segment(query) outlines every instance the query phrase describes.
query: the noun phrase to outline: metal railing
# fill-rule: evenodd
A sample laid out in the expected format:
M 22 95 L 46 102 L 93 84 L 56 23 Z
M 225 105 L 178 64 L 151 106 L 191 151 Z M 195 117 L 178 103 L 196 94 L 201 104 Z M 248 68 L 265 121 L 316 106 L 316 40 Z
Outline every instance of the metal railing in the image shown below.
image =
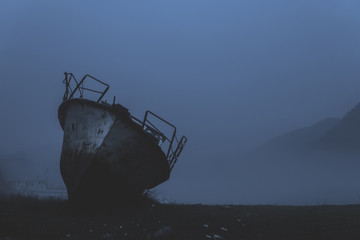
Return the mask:
M 132 116 L 133 121 L 134 120 L 140 125 L 142 126 L 143 130 L 155 137 L 159 142 L 167 142 L 170 146 L 165 150 L 167 159 L 169 164 L 170 170 L 172 170 L 180 155 L 187 141 L 187 137 L 183 136 L 179 140 L 176 135 L 176 127 L 172 124 L 162 118 L 149 110 L 145 112 L 145 113 L 143 121 L 141 121 Z M 167 136 L 162 132 L 148 119 L 149 115 L 150 115 L 156 118 L 169 126 L 173 129 L 171 136 Z
M 79 82 L 72 73 L 69 73 L 65 72 L 65 78 L 62 82 L 66 85 L 66 89 L 63 97 L 63 101 L 68 100 L 74 97 L 74 94 L 79 93 L 79 97 L 82 99 L 84 96 L 84 91 L 94 92 L 95 93 L 100 94 L 100 96 L 97 101 L 99 103 L 109 89 L 109 85 L 103 82 L 88 74 L 86 74 Z M 101 91 L 88 88 L 84 87 L 84 83 L 86 79 L 90 79 L 89 78 L 94 80 L 99 83 L 105 86 L 106 86 L 105 90 Z M 75 85 L 74 89 L 72 89 L 73 81 Z
M 157 141 L 162 143 L 167 142 L 169 145 L 167 149 L 165 149 L 166 156 L 169 164 L 170 170 L 172 170 L 180 155 L 187 141 L 187 137 L 183 136 L 179 140 L 176 135 L 176 127 L 170 123 L 159 116 L 150 111 L 146 111 L 144 117 L 143 121 L 140 120 L 132 116 L 130 116 L 132 120 L 142 127 L 143 130 L 154 137 Z M 79 98 L 84 99 L 84 91 L 88 91 L 100 94 L 100 96 L 97 101 L 98 104 L 109 89 L 109 85 L 103 82 L 88 74 L 86 74 L 79 82 L 72 73 L 65 72 L 65 78 L 62 82 L 66 85 L 66 89 L 63 97 L 63 101 L 65 101 L 73 98 L 75 94 L 79 93 Z M 171 135 L 167 136 L 161 131 L 147 118 L 150 116 L 152 116 L 171 127 L 173 130 Z M 89 78 L 90 78 L 103 85 L 106 86 L 105 90 L 101 91 L 96 90 L 84 87 L 84 81 Z M 114 98 L 114 105 L 115 103 L 115 96 Z

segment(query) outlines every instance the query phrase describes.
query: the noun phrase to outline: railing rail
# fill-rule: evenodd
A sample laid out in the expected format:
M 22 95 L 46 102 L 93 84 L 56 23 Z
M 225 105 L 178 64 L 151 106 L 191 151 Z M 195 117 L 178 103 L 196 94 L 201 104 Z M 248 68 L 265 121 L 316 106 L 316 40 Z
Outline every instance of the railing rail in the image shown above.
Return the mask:
M 165 149 L 167 159 L 169 164 L 170 170 L 172 170 L 180 155 L 188 139 L 183 135 L 179 141 L 176 135 L 176 127 L 161 117 L 150 111 L 146 111 L 144 117 L 143 121 L 131 116 L 132 120 L 142 127 L 144 131 L 149 133 L 155 137 L 160 141 L 162 141 L 162 143 L 167 142 L 169 145 L 167 149 Z M 84 91 L 95 92 L 93 93 L 101 94 L 97 100 L 98 104 L 109 89 L 109 85 L 92 76 L 87 73 L 79 82 L 72 73 L 65 72 L 65 78 L 62 82 L 66 85 L 66 89 L 63 97 L 63 101 L 71 99 L 78 93 L 80 98 L 84 98 Z M 150 122 L 149 117 L 150 116 L 154 117 L 172 128 L 172 132 L 169 137 L 157 128 L 154 123 Z M 102 91 L 89 88 L 84 86 L 85 80 L 89 78 L 105 86 L 105 90 Z M 71 87 L 75 85 L 74 89 Z M 115 97 L 114 102 L 115 104 Z
M 184 136 L 181 137 L 180 142 L 178 139 L 176 135 L 176 127 L 161 117 L 152 112 L 148 110 L 148 111 L 145 112 L 144 118 L 141 124 L 143 130 L 149 129 L 159 136 L 160 139 L 163 139 L 163 141 L 167 141 L 169 143 L 169 147 L 166 151 L 166 156 L 169 164 L 170 170 L 172 170 L 180 155 L 188 139 Z M 169 126 L 173 129 L 171 136 L 171 137 L 164 134 L 148 119 L 149 115 L 150 115 L 156 118 Z M 139 124 L 140 120 L 136 119 Z
M 100 96 L 97 101 L 99 103 L 109 89 L 109 85 L 92 76 L 88 74 L 86 74 L 79 82 L 72 73 L 69 73 L 65 72 L 64 74 L 65 76 L 65 80 L 64 78 L 63 82 L 66 86 L 65 95 L 64 93 L 63 101 L 68 100 L 74 97 L 74 96 L 77 92 L 79 93 L 79 97 L 82 98 L 84 97 L 84 91 L 87 91 L 96 93 L 100 94 Z M 102 91 L 91 89 L 83 86 L 86 79 L 90 79 L 89 78 L 105 86 L 105 90 Z M 75 87 L 73 90 L 71 86 L 73 80 L 75 83 Z

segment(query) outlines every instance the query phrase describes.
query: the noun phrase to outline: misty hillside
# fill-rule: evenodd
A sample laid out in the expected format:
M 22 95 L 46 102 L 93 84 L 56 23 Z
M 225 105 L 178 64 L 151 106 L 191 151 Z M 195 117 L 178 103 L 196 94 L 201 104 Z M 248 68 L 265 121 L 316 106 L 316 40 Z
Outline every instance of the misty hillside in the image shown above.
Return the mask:
M 351 155 L 360 153 L 360 104 L 358 104 L 353 108 L 341 119 L 333 118 L 327 118 L 320 121 L 309 127 L 294 130 L 274 138 L 270 140 L 255 150 L 254 157 L 259 158 L 266 156 L 267 158 L 276 157 L 284 157 L 288 158 L 291 156 L 298 157 L 305 156 L 309 157 L 310 155 L 319 154 L 337 153 Z
M 286 153 L 300 153 L 309 149 L 323 137 L 327 132 L 335 127 L 340 121 L 340 119 L 334 118 L 328 118 L 324 119 L 309 127 L 298 129 L 284 134 L 274 138 L 264 144 L 256 150 L 263 153 L 279 153 L 277 152 Z
M 274 138 L 265 143 L 242 158 L 244 165 L 234 165 L 229 168 L 229 175 L 233 175 L 229 182 L 237 182 L 237 186 L 233 189 L 242 193 L 241 201 L 262 204 L 266 203 L 287 204 L 321 203 L 332 204 L 358 203 L 360 194 L 359 176 L 360 162 L 360 151 L 356 150 L 360 142 L 360 104 L 339 119 L 333 118 L 327 118 L 308 127 L 294 130 Z M 262 201 L 258 199 L 267 199 Z
M 49 182 L 56 185 L 63 185 L 61 178 L 59 168 L 60 151 L 58 146 L 51 143 L 45 146 L 24 150 L 20 150 L 12 154 L 4 156 L 0 159 L 0 167 L 2 176 L 6 181 L 21 180 L 21 181 L 34 179 L 37 176 L 41 178 L 48 177 Z
M 1 173 L 1 170 L 0 173 L 0 193 L 2 193 L 6 191 L 7 190 L 7 186 L 6 182 Z
M 2 193 L 6 191 L 7 189 L 7 185 L 5 180 L 3 176 L 3 169 L 0 163 L 0 193 Z M 0 162 L 1 164 L 2 160 L 4 157 L 0 155 Z
M 360 103 L 359 103 L 345 115 L 339 123 L 331 129 L 324 134 L 319 142 L 318 148 L 326 149 L 330 149 L 334 151 L 360 153 Z

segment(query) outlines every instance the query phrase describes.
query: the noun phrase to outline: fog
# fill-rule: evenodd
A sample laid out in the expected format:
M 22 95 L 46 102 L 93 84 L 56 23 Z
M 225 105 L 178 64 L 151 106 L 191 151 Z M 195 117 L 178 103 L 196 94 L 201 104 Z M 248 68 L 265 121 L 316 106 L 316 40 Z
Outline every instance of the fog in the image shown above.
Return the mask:
M 62 140 L 62 130 L 57 118 L 57 110 L 64 92 L 63 72 L 73 72 L 78 78 L 88 73 L 108 83 L 111 87 L 105 98 L 111 102 L 113 96 L 135 116 L 140 118 L 148 108 L 176 125 L 179 133 L 187 136 L 189 140 L 169 180 L 155 189 L 159 199 L 179 203 L 232 204 L 333 204 L 358 203 L 360 199 L 359 162 L 354 155 L 325 152 L 320 155 L 300 156 L 296 153 L 281 156 L 281 148 L 276 155 L 261 154 L 252 157 L 259 147 L 272 138 L 293 130 L 310 126 L 325 118 L 332 117 L 341 118 L 360 101 L 360 31 L 359 2 L 354 0 L 327 1 L 220 1 L 216 0 L 168 1 L 22 1 L 2 0 L 0 4 L 0 111 L 0 164 L 2 173 L 7 179 L 30 178 L 49 170 L 51 181 L 63 185 L 59 171 L 59 163 Z

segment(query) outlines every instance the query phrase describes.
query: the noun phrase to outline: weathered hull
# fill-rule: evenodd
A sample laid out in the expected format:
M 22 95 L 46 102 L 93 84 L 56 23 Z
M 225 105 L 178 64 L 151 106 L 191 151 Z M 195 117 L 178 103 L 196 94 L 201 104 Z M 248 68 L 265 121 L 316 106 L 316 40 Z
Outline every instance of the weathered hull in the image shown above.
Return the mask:
M 152 136 L 143 131 L 142 127 L 131 120 L 127 111 L 118 105 L 111 105 L 96 103 L 92 101 L 81 99 L 71 99 L 62 103 L 59 108 L 59 118 L 64 134 L 60 165 L 61 173 L 68 191 L 69 201 L 99 201 L 113 199 L 117 201 L 156 186 L 169 178 L 170 171 L 167 158 Z

